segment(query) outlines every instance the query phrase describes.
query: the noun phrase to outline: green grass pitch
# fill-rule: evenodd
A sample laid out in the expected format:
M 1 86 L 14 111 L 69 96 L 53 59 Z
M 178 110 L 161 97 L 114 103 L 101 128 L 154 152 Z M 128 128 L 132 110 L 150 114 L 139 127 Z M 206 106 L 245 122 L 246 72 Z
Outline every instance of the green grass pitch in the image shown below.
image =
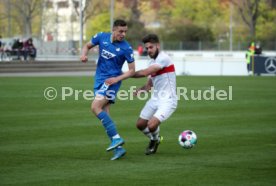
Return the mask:
M 176 113 L 161 125 L 161 133 L 164 137 L 164 141 L 160 146 L 157 154 L 150 156 L 144 156 L 144 150 L 149 140 L 135 128 L 135 123 L 145 102 L 135 99 L 131 101 L 119 101 L 111 107 L 111 116 L 116 123 L 119 132 L 126 141 L 127 154 L 123 159 L 116 161 L 109 161 L 113 153 L 104 151 L 110 143 L 100 122 L 90 113 L 90 101 L 81 98 L 77 101 L 71 97 L 62 102 L 60 94 L 61 87 L 71 87 L 77 90 L 87 90 L 92 88 L 93 79 L 89 77 L 0 77 L 0 185 L 105 185 L 126 186 L 135 185 L 235 185 L 276 185 L 276 77 L 177 77 L 177 85 L 192 90 L 204 90 L 213 85 L 216 90 L 228 90 L 228 86 L 233 86 L 233 100 L 197 101 L 180 99 Z M 177 139 L 180 132 L 187 129 L 194 130 L 198 136 L 198 143 L 193 149 L 187 150 L 180 148 Z M 48 86 L 57 88 L 59 95 L 54 101 L 49 101 L 44 98 L 43 92 Z M 131 86 L 141 86 L 145 80 L 130 79 L 123 82 L 122 89 L 126 90 Z

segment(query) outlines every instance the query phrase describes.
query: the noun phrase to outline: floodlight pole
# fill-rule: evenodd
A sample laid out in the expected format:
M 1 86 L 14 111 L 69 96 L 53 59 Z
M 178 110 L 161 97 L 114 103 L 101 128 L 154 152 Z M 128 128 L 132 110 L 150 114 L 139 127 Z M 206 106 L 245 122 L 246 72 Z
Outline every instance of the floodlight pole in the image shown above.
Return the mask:
M 79 46 L 80 52 L 81 54 L 83 42 L 83 11 L 82 4 L 82 0 L 79 0 L 79 5 L 80 17 L 80 21 L 79 19 L 80 23 L 80 35 Z
M 57 2 L 56 1 L 55 8 L 55 45 L 56 43 L 55 48 L 56 46 L 55 50 L 56 54 L 59 54 L 59 14 L 58 9 L 59 11 L 59 6 Z

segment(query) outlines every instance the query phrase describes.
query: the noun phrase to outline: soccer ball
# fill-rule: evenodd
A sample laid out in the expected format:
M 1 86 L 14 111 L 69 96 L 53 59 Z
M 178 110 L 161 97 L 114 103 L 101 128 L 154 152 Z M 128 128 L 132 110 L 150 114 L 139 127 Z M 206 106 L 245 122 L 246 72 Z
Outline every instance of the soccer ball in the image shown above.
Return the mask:
M 196 132 L 194 132 L 190 130 L 186 130 L 182 132 L 181 132 L 178 138 L 178 143 L 179 141 L 180 146 L 186 149 L 189 149 L 193 147 L 197 142 L 197 137 L 195 133 Z

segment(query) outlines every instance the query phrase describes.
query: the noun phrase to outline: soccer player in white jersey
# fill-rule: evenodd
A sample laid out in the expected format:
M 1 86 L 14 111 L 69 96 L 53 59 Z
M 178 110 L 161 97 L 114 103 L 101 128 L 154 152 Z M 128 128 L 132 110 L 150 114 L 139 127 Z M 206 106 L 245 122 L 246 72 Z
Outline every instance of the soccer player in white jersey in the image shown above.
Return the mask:
M 150 140 L 149 144 L 146 149 L 145 154 L 150 155 L 156 153 L 158 146 L 163 138 L 159 134 L 160 128 L 160 124 L 164 121 L 170 117 L 175 110 L 177 106 L 176 83 L 176 78 L 174 65 L 171 60 L 169 56 L 160 50 L 160 45 L 158 36 L 154 34 L 149 34 L 142 39 L 148 54 L 151 59 L 150 63 L 148 68 L 141 70 L 135 72 L 134 78 L 148 77 L 147 83 L 142 87 L 135 92 L 136 95 L 142 92 L 151 90 L 153 86 L 152 96 L 147 102 L 141 112 L 136 124 L 137 128 L 148 137 Z

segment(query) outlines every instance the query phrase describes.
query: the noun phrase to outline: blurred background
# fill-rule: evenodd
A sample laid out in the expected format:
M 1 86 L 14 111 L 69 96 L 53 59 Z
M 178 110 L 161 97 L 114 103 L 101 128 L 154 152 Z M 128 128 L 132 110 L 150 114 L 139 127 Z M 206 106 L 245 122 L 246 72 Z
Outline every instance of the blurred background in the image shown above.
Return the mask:
M 141 39 L 146 33 L 151 32 L 159 34 L 162 40 L 164 49 L 169 50 L 230 50 L 238 51 L 247 49 L 248 45 L 252 40 L 260 42 L 264 50 L 276 50 L 276 0 L 162 0 L 0 0 L 0 31 L 3 42 L 11 43 L 14 39 L 26 39 L 32 37 L 37 48 L 38 55 L 49 54 L 75 54 L 79 52 L 79 48 L 83 41 L 87 41 L 96 33 L 100 31 L 109 31 L 113 19 L 120 18 L 127 20 L 129 24 L 129 33 L 126 38 L 136 49 L 139 44 Z
M 162 42 L 162 48 L 167 51 L 171 51 L 170 55 L 177 61 L 181 61 L 183 65 L 178 68 L 189 68 L 188 62 L 200 61 L 209 62 L 219 62 L 218 70 L 209 74 L 223 74 L 223 62 L 245 62 L 245 54 L 249 46 L 253 42 L 262 49 L 264 54 L 276 57 L 276 0 L 270 0 L 148 0 L 0 0 L 0 15 L 1 57 L 1 61 L 10 61 L 27 56 L 19 56 L 17 45 L 22 45 L 31 38 L 33 44 L 36 49 L 35 54 L 36 61 L 47 60 L 78 60 L 81 49 L 84 43 L 88 42 L 95 33 L 102 31 L 110 31 L 114 19 L 120 18 L 127 20 L 129 30 L 126 38 L 134 48 L 136 56 L 141 57 L 136 52 L 141 43 L 141 38 L 147 33 L 155 33 L 159 35 Z M 187 71 L 181 70 L 177 74 L 196 74 L 209 75 L 191 69 Z M 233 65 L 234 69 L 244 69 L 236 75 L 247 75 L 245 63 L 241 66 Z M 97 58 L 97 48 L 91 51 L 92 60 Z M 232 70 L 229 75 L 235 75 L 235 70 Z M 8 53 L 2 51 L 13 51 Z

